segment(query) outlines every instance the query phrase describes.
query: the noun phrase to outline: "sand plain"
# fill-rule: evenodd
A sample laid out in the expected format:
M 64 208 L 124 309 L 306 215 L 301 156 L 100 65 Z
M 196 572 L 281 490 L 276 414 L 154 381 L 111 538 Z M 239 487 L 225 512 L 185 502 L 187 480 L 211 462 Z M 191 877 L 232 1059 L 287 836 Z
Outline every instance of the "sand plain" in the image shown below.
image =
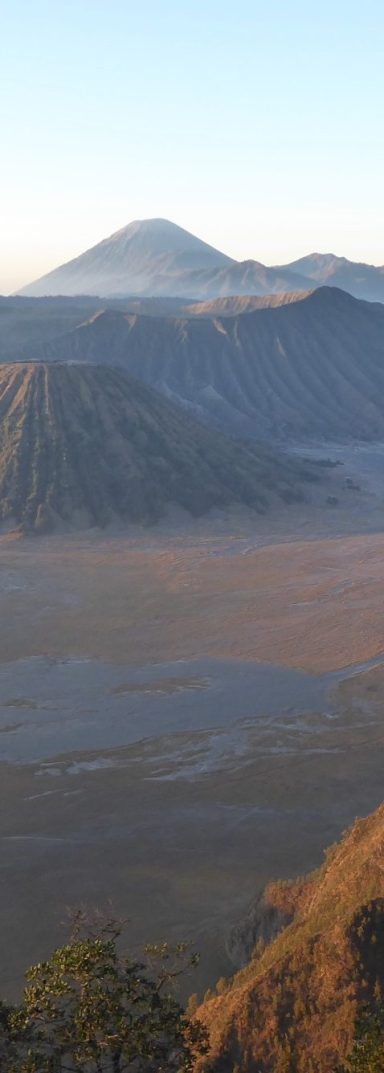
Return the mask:
M 348 492 L 337 510 L 290 510 L 271 519 L 253 519 L 239 512 L 186 526 L 185 520 L 147 532 L 69 534 L 25 541 L 4 534 L 0 542 L 1 639 L 0 644 L 0 857 L 1 991 L 11 996 L 19 993 L 23 968 L 64 938 L 66 906 L 111 904 L 128 919 L 129 942 L 137 949 L 147 939 L 187 937 L 202 951 L 201 964 L 189 989 L 202 989 L 233 970 L 227 947 L 228 932 L 270 876 L 294 875 L 316 865 L 324 849 L 356 815 L 375 807 L 383 797 L 382 769 L 384 668 L 384 517 L 379 464 L 362 477 L 362 492 Z M 355 456 L 347 472 L 359 473 Z

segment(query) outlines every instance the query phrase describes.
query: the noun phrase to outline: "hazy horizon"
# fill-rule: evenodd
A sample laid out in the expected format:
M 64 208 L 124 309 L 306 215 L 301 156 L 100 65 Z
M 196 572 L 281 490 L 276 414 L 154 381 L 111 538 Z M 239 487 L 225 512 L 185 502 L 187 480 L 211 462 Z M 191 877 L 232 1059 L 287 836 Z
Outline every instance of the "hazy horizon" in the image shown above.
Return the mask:
M 378 135 L 384 103 L 381 64 L 384 30 L 384 12 L 377 0 L 369 0 L 364 7 L 342 1 L 336 7 L 328 0 L 316 11 L 303 0 L 272 0 L 267 11 L 260 1 L 240 0 L 234 12 L 217 0 L 191 5 L 168 0 L 161 6 L 150 0 L 142 11 L 122 0 L 97 0 L 87 3 L 16 0 L 2 12 L 1 114 L 4 166 L 1 183 L 3 213 L 0 293 L 10 293 L 78 255 L 133 220 L 158 217 L 170 219 L 236 259 L 255 259 L 268 265 L 284 264 L 317 250 L 377 265 L 384 263 L 384 217 L 381 184 L 384 160 L 384 147 Z

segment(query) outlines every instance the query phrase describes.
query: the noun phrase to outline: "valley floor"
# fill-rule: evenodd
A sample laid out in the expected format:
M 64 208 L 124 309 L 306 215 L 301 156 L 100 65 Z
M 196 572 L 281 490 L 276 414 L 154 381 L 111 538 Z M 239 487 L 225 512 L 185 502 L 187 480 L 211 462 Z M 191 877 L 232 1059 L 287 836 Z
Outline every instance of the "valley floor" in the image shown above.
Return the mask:
M 337 509 L 318 504 L 255 520 L 241 512 L 187 525 L 181 515 L 168 527 L 127 534 L 76 534 L 23 541 L 4 535 L 0 542 L 0 594 L 3 625 L 0 652 L 1 872 L 0 915 L 2 937 L 1 993 L 16 994 L 20 988 L 23 968 L 63 939 L 66 907 L 85 903 L 104 907 L 110 898 L 117 912 L 129 918 L 128 931 L 135 948 L 148 939 L 189 937 L 202 952 L 201 965 L 188 990 L 210 986 L 219 975 L 232 973 L 230 931 L 268 878 L 304 872 L 318 863 L 324 849 L 358 813 L 366 813 L 382 800 L 382 767 L 384 671 L 384 512 L 380 470 L 352 451 L 345 467 L 363 490 L 350 489 Z

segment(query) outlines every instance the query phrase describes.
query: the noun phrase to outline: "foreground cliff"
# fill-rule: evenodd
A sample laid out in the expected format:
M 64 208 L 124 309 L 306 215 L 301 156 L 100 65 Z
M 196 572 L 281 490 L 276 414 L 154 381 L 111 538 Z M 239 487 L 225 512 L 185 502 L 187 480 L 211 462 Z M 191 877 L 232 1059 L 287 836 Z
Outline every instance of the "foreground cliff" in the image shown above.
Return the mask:
M 259 944 L 248 966 L 224 990 L 222 980 L 219 989 L 221 994 L 208 1000 L 196 1013 L 210 1034 L 210 1056 L 205 1067 L 212 1073 L 226 1073 L 235 1070 L 239 1073 L 330 1073 L 350 1051 L 357 1012 L 365 1003 L 374 1006 L 381 1001 L 384 982 L 384 809 L 384 805 L 366 819 L 357 821 L 341 842 L 327 852 L 324 865 L 310 876 L 292 883 L 273 884 L 266 890 L 265 903 L 292 921 L 265 949 Z

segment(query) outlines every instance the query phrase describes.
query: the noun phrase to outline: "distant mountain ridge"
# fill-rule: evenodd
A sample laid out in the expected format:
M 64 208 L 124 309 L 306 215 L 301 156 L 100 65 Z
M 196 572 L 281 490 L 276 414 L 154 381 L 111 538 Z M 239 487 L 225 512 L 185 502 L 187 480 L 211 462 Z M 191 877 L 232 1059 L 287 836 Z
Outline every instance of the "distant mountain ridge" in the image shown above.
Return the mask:
M 267 266 L 253 259 L 240 262 L 211 246 L 184 229 L 167 220 L 153 219 L 134 221 L 74 259 L 22 288 L 18 294 L 31 297 L 54 295 L 95 295 L 106 298 L 131 296 L 168 297 L 203 300 L 234 295 L 263 295 L 311 289 L 313 285 L 326 284 L 339 287 L 358 297 L 372 301 L 384 301 L 384 267 L 355 263 L 331 254 L 312 254 L 286 265 Z
M 210 303 L 210 316 L 153 317 L 110 310 L 101 311 L 73 330 L 47 342 L 25 348 L 24 356 L 35 360 L 87 362 L 121 366 L 130 374 L 147 383 L 209 423 L 259 440 L 307 442 L 311 440 L 384 440 L 384 306 L 359 301 L 337 288 L 322 288 L 276 305 L 268 303 L 235 315 L 212 316 L 216 303 Z
M 96 296 L 61 297 L 57 296 L 35 298 L 23 296 L 0 297 L 0 361 L 7 362 L 25 356 L 28 360 L 28 347 L 41 345 L 74 329 L 105 310 L 149 316 L 166 317 L 180 317 L 201 316 L 208 317 L 233 315 L 269 306 L 275 306 L 304 298 L 307 292 L 292 293 L 267 296 L 233 296 L 197 303 L 179 298 L 165 298 L 131 297 L 124 299 L 101 299 Z
M 342 289 L 357 297 L 370 301 L 384 301 L 384 266 L 376 266 L 363 263 L 352 262 L 343 257 L 338 257 L 332 254 L 323 254 L 315 253 L 293 262 L 285 267 L 289 270 L 307 276 L 315 286 L 322 285 L 334 286 Z

